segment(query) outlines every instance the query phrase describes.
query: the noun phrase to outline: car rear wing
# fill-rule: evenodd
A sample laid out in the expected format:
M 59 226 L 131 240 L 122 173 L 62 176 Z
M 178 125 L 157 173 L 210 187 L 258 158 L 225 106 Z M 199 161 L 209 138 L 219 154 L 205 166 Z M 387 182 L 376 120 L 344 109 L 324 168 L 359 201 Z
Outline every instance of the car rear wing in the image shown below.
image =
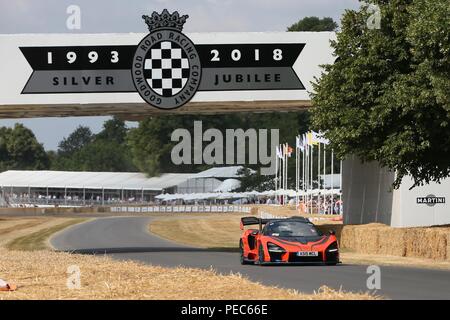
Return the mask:
M 262 225 L 266 224 L 269 220 L 270 219 L 264 219 L 251 216 L 249 217 L 242 217 L 241 220 L 240 225 L 240 229 L 243 230 L 244 228 L 244 226 L 251 225 L 259 225 L 259 230 L 262 230 Z
M 248 216 L 250 217 L 242 217 L 241 220 L 240 225 L 240 229 L 243 230 L 244 226 L 251 225 L 259 225 L 259 230 L 261 231 L 262 230 L 262 226 L 271 221 L 277 220 L 281 220 L 280 218 L 272 219 L 265 219 L 252 216 Z M 299 216 L 294 216 L 290 217 L 283 218 L 286 219 L 300 221 L 304 223 L 312 224 L 312 222 L 307 218 Z

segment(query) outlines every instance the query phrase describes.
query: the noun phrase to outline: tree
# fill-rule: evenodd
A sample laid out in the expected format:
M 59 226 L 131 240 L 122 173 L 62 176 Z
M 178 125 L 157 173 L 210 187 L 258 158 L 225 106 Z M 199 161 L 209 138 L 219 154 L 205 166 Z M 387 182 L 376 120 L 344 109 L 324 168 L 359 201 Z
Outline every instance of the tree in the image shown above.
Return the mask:
M 136 171 L 135 167 L 134 167 L 126 145 L 118 143 L 114 141 L 105 141 L 100 139 L 96 140 L 86 146 L 77 154 L 78 170 L 87 171 L 118 172 L 123 172 Z
M 139 127 L 131 130 L 129 136 L 128 140 L 134 163 L 140 171 L 145 172 L 150 175 L 157 175 L 167 172 L 197 172 L 207 168 L 207 165 L 203 165 L 187 164 L 177 165 L 172 162 L 171 155 L 171 149 L 179 142 L 171 142 L 171 136 L 173 131 L 179 128 L 183 128 L 189 130 L 191 137 L 194 137 L 193 127 L 194 121 L 202 121 L 204 131 L 209 128 L 215 128 L 224 130 L 225 127 L 234 128 L 241 123 L 239 115 L 224 115 L 220 117 L 214 116 L 179 115 L 175 116 L 166 116 L 150 117 L 139 122 Z
M 93 138 L 93 135 L 89 127 L 79 126 L 79 127 L 66 138 L 65 138 L 59 143 L 58 150 L 59 155 L 67 157 L 82 149 L 83 147 L 91 142 Z
M 108 171 L 113 172 L 136 171 L 136 167 L 133 164 L 129 148 L 126 142 L 127 140 L 128 129 L 123 121 L 117 118 L 105 121 L 102 131 L 97 134 L 92 134 L 89 128 L 80 126 L 66 139 L 61 142 L 56 156 L 52 154 L 52 168 L 57 170 L 80 171 Z
M 41 170 L 49 168 L 49 160 L 42 145 L 37 140 L 32 131 L 21 124 L 15 124 L 14 128 L 8 128 L 4 127 L 0 128 L 0 170 Z
M 338 26 L 336 22 L 330 17 L 325 17 L 321 19 L 315 16 L 309 16 L 311 17 L 306 17 L 293 24 L 287 28 L 287 31 L 318 31 L 316 32 L 323 31 L 335 31 Z
M 272 190 L 274 187 L 274 181 L 272 176 L 262 175 L 258 172 L 252 173 L 249 168 L 245 168 L 239 172 L 238 172 L 241 176 L 241 184 L 240 188 L 235 191 L 240 192 L 245 192 L 256 191 L 260 192 L 268 190 Z
M 324 66 L 324 75 L 314 84 L 313 105 L 313 125 L 316 130 L 323 130 L 340 158 L 353 153 L 364 161 L 375 161 L 396 171 L 394 187 L 398 187 L 404 175 L 411 175 L 414 180 L 413 187 L 434 181 L 438 182 L 450 174 L 450 134 L 449 77 L 450 28 L 448 19 L 450 8 L 447 0 L 425 1 L 394 0 L 390 1 L 372 0 L 368 2 L 377 5 L 381 8 L 381 29 L 367 29 L 366 22 L 370 14 L 365 4 L 357 11 L 347 11 L 342 18 L 342 30 L 337 33 L 337 41 L 331 42 L 337 58 L 334 64 Z
M 81 165 L 83 170 L 94 171 L 115 171 L 119 172 L 130 171 L 136 171 L 136 167 L 133 165 L 131 155 L 129 151 L 129 147 L 126 142 L 127 140 L 128 129 L 124 121 L 117 118 L 116 116 L 112 119 L 105 121 L 102 131 L 95 135 L 94 136 L 92 142 L 85 146 L 81 151 L 79 155 Z
M 95 136 L 95 139 L 100 139 L 106 141 L 114 141 L 120 144 L 125 142 L 128 130 L 124 121 L 114 116 L 113 119 L 108 120 L 104 123 L 102 131 Z

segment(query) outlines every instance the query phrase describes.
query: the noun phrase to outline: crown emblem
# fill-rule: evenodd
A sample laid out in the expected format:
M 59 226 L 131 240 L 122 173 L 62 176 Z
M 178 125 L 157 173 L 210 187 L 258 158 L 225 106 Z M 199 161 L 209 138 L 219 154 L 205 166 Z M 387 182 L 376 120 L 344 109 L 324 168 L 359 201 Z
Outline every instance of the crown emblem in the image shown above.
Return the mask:
M 158 29 L 165 28 L 171 28 L 179 30 L 181 32 L 184 24 L 189 16 L 187 15 L 180 16 L 176 10 L 171 15 L 165 8 L 160 15 L 155 10 L 151 16 L 143 15 L 142 17 L 148 26 L 148 30 L 151 32 Z

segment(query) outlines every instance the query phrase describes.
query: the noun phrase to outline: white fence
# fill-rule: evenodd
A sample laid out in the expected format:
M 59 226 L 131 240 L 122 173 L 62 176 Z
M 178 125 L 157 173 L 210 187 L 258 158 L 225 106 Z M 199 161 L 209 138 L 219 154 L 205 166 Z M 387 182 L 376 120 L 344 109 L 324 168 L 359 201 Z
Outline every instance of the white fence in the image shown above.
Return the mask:
M 286 216 L 277 216 L 267 212 L 260 210 L 259 212 L 260 218 L 265 219 L 285 219 L 288 217 Z
M 248 206 L 230 205 L 181 205 L 165 206 L 114 206 L 110 208 L 111 212 L 118 212 L 151 213 L 229 213 L 233 212 L 244 213 L 250 213 L 252 208 Z

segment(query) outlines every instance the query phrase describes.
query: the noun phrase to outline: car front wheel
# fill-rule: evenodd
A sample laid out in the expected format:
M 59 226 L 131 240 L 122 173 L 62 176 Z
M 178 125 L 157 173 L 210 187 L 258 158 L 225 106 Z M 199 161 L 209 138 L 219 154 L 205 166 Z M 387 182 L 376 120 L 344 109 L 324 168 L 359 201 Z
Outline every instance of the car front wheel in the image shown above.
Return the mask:
M 260 244 L 258 250 L 258 262 L 261 266 L 264 262 L 264 253 L 263 246 L 264 245 Z
M 243 244 L 241 240 L 239 244 L 240 254 L 240 261 L 241 265 L 245 265 L 250 263 L 245 259 Z

